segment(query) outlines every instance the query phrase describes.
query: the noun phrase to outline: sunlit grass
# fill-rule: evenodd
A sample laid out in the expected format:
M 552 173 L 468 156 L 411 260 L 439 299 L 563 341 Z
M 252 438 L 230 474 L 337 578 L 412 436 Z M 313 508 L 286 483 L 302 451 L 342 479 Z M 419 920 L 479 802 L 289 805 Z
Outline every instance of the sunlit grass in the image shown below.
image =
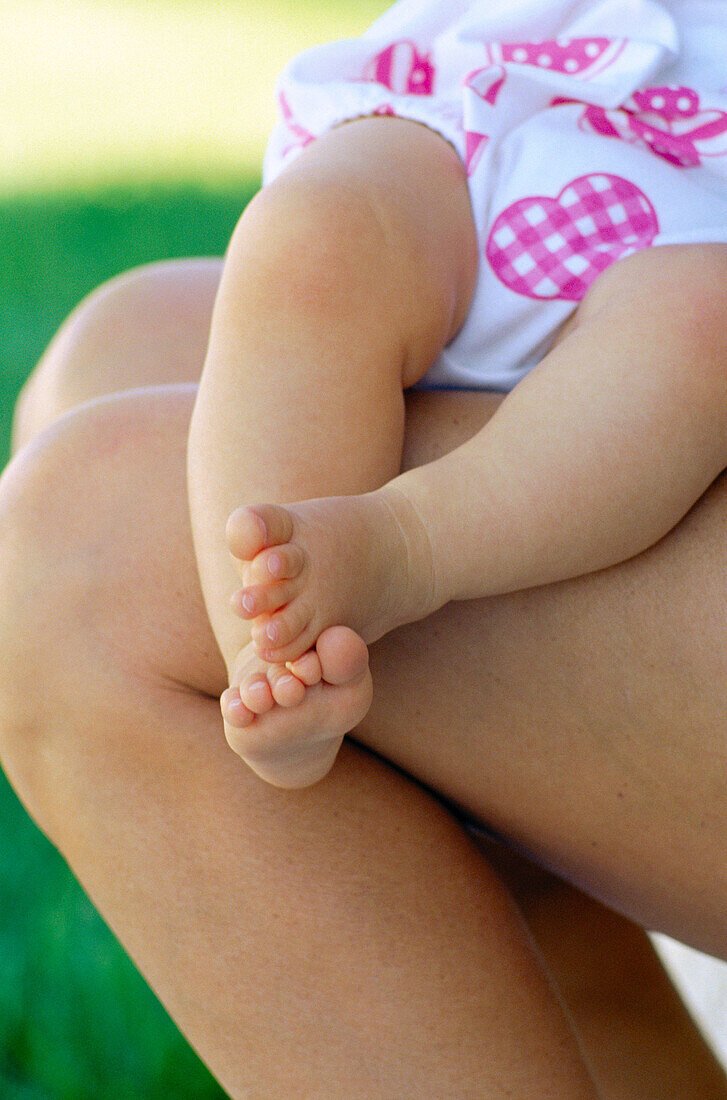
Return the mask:
M 4 59 L 0 84 L 0 118 L 2 122 L 2 155 L 0 159 L 0 192 L 51 190 L 138 179 L 182 178 L 229 182 L 259 170 L 264 144 L 274 119 L 274 84 L 281 69 L 295 53 L 313 44 L 360 33 L 387 5 L 384 0 L 61 0 L 0 0 L 0 54 Z

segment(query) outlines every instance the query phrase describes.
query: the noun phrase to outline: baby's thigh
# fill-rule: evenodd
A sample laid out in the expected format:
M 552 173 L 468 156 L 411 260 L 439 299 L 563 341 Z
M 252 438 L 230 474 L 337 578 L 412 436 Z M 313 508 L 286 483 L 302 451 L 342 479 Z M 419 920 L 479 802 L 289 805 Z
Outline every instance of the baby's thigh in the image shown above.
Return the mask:
M 573 316 L 571 324 L 576 324 L 593 316 L 605 307 L 620 306 L 647 320 L 651 319 L 666 324 L 696 317 L 698 324 L 710 324 L 713 317 L 721 325 L 727 316 L 727 243 L 697 243 L 691 244 L 657 246 L 640 250 L 609 266 L 592 285 Z

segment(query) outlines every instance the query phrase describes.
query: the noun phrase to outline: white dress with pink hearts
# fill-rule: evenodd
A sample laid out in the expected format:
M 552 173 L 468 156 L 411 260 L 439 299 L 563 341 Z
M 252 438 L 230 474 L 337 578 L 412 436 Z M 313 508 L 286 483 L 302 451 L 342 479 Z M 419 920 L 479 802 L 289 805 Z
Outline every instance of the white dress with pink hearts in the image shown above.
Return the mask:
M 605 267 L 637 250 L 662 244 L 727 241 L 727 0 L 400 0 L 360 38 L 313 48 L 291 61 L 277 87 L 280 118 L 266 153 L 263 182 L 269 182 L 315 137 L 344 121 L 367 115 L 390 115 L 416 120 L 438 131 L 455 147 L 466 169 L 480 247 L 480 267 L 475 297 L 465 326 L 427 374 L 421 385 L 509 390 L 544 355 L 556 331 Z

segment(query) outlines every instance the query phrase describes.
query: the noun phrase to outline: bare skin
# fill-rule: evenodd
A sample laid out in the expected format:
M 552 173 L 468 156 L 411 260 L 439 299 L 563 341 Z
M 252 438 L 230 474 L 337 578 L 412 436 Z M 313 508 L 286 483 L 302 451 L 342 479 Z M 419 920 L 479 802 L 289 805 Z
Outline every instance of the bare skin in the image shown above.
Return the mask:
M 646 249 L 613 265 L 596 280 L 574 314 L 570 328 L 470 438 L 433 462 L 392 477 L 402 453 L 402 389 L 420 378 L 466 319 L 478 270 L 478 248 L 464 168 L 446 141 L 424 127 L 398 119 L 366 118 L 338 127 L 315 142 L 254 200 L 240 221 L 228 250 L 189 442 L 190 505 L 200 570 L 209 616 L 230 671 L 230 690 L 222 700 L 229 741 L 260 776 L 280 786 L 301 786 L 318 780 L 332 765 L 343 734 L 360 723 L 372 690 L 361 645 L 438 611 L 450 602 L 507 594 L 601 570 L 640 554 L 671 531 L 726 467 L 727 246 L 707 244 Z M 218 534 L 227 519 L 227 545 L 243 585 L 233 600 L 237 630 L 229 608 L 230 561 Z M 236 505 L 231 517 L 219 515 L 224 502 Z
M 15 631 L 3 639 L 3 657 L 15 677 L 4 677 L 2 758 L 25 801 L 71 862 L 126 945 L 232 1095 L 242 1095 L 248 1059 L 256 1085 L 244 1095 L 277 1096 L 307 1080 L 310 1096 L 351 1097 L 351 1065 L 360 1073 L 360 1045 L 343 1045 L 334 1034 L 306 1035 L 296 1011 L 295 965 L 279 977 L 264 961 L 278 952 L 275 925 L 257 925 L 254 912 L 276 912 L 276 896 L 301 898 L 307 919 L 285 943 L 309 956 L 319 941 L 339 945 L 346 964 L 319 982 L 319 1004 L 340 997 L 336 980 L 361 964 L 363 984 L 379 980 L 361 943 L 384 944 L 414 900 L 427 851 L 459 881 L 474 880 L 480 901 L 501 911 L 481 870 L 429 799 L 420 813 L 421 791 L 349 746 L 332 780 L 303 795 L 277 796 L 233 767 L 221 747 L 213 697 L 226 682 L 196 587 L 183 499 L 184 439 L 193 390 L 119 398 L 73 419 L 22 460 L 4 486 L 2 513 L 14 521 L 2 531 L 3 563 L 29 517 L 16 496 L 40 459 L 40 511 L 25 485 L 33 523 L 49 521 L 54 538 L 20 544 L 42 556 L 54 552 L 54 622 L 67 644 L 43 650 L 46 693 L 23 690 L 29 645 L 43 633 L 18 629 L 38 604 L 17 581 L 34 570 L 12 574 L 7 596 Z M 602 1096 L 617 1098 L 724 1097 L 724 1078 L 684 1013 L 640 928 L 552 877 L 521 864 L 507 873 L 544 957 L 565 995 Z M 178 370 L 182 380 L 195 378 L 194 328 L 182 342 L 173 304 L 184 287 L 198 305 L 211 305 L 219 269 L 212 263 L 151 270 L 132 279 L 138 306 L 107 288 L 104 306 L 92 301 L 48 354 L 21 403 L 16 424 L 16 448 L 30 439 L 97 384 L 100 348 L 109 325 L 149 349 L 148 312 L 157 318 L 151 343 L 161 369 Z M 362 734 L 383 751 L 388 740 L 396 758 L 409 756 L 436 715 L 418 668 L 421 644 L 413 633 L 372 649 L 381 684 L 391 683 L 392 697 Z M 426 461 L 476 428 L 498 402 L 487 395 L 422 396 L 410 402 L 405 465 Z M 535 651 L 545 657 L 555 623 L 568 648 L 570 603 L 545 590 L 553 608 L 491 606 L 485 616 L 533 669 Z M 406 1063 L 396 1050 L 408 1041 L 423 941 L 413 956 L 414 970 L 397 972 L 406 1011 L 377 1052 Z M 111 585 L 97 606 L 97 586 L 78 588 L 78 567 L 97 528 L 110 559 L 100 575 Z M 387 868 L 403 904 L 382 895 L 383 925 L 365 926 L 376 910 L 362 909 L 358 882 Z M 122 359 L 108 342 L 108 366 L 122 389 L 154 384 L 140 356 Z M 469 938 L 468 901 L 461 891 L 456 900 L 456 940 L 464 945 L 467 972 L 476 971 L 482 947 Z M 268 1032 L 258 1018 L 251 1048 L 237 1007 L 256 993 L 275 1014 Z M 487 710 L 493 732 L 502 720 L 513 730 L 512 763 L 521 770 L 517 713 L 500 707 L 500 717 Z M 547 1095 L 534 1062 L 513 1095 Z M 38 704 L 62 699 L 68 728 L 38 714 Z M 99 479 L 77 491 L 69 471 L 83 469 L 87 453 Z M 586 600 L 576 598 L 572 618 L 580 639 L 592 618 Z M 398 706 L 418 735 L 396 737 L 394 699 L 409 684 Z M 278 1034 L 288 1020 L 288 1041 L 266 1062 L 266 1035 Z M 493 1033 L 484 1022 L 477 1041 L 490 1065 L 489 1035 L 508 1038 L 500 1023 Z M 518 673 L 502 682 L 503 662 L 491 672 L 506 693 L 526 686 Z M 527 785 L 516 800 L 524 816 L 541 813 Z M 441 890 L 429 879 L 418 903 L 428 913 L 433 890 L 441 912 Z M 299 866 L 291 858 L 291 826 L 306 842 Z M 443 945 L 428 920 L 423 927 L 433 959 Z M 396 642 L 405 674 L 386 676 Z M 477 644 L 465 617 L 456 633 L 469 648 Z M 451 715 L 435 732 L 441 745 L 452 739 Z M 348 859 L 341 848 L 341 823 L 350 821 Z M 463 706 L 468 721 L 466 685 L 451 673 Z M 427 969 L 426 1000 L 442 993 Z M 695 532 L 704 556 L 709 550 L 708 527 Z M 422 690 L 423 711 L 411 711 L 411 693 Z M 596 607 L 608 607 L 608 587 L 600 586 Z M 442 625 L 434 624 L 425 644 L 435 647 Z M 249 951 L 251 928 L 258 928 L 258 950 Z M 413 1095 L 423 1095 L 417 1060 Z M 525 755 L 532 754 L 533 741 L 523 728 Z M 180 756 L 178 735 L 193 729 Z M 536 683 L 532 721 L 541 708 Z M 367 795 L 365 775 L 371 770 L 375 785 Z M 127 700 L 123 715 L 109 702 Z M 442 1007 L 449 1017 L 460 996 Z M 510 1002 L 511 972 L 502 995 Z
M 346 125 L 310 146 L 317 152 L 300 158 L 283 179 L 262 191 L 244 213 L 230 243 L 212 322 L 208 352 L 190 431 L 188 462 L 190 509 L 205 601 L 233 686 L 250 673 L 263 693 L 260 705 L 296 703 L 305 682 L 293 683 L 290 669 L 272 668 L 266 687 L 259 658 L 253 662 L 248 624 L 233 615 L 228 602 L 236 578 L 224 537 L 225 523 L 235 506 L 257 500 L 295 501 L 322 494 L 351 494 L 376 488 L 399 471 L 404 419 L 403 387 L 415 381 L 464 321 L 477 267 L 468 195 L 458 186 L 463 169 L 452 149 L 421 126 L 391 122 L 408 169 L 364 188 L 380 151 L 381 119 Z M 341 740 L 342 685 L 329 683 L 330 726 L 318 704 L 312 721 L 299 710 L 296 719 L 307 732 L 294 746 L 286 741 L 292 720 L 278 711 L 280 737 L 270 737 L 266 722 L 244 728 L 228 724 L 227 736 L 262 777 L 283 786 L 298 786 L 318 779 L 329 769 Z M 371 690 L 349 631 L 325 640 L 318 657 L 351 667 L 354 679 L 348 690 L 351 714 L 359 717 Z M 311 393 L 327 393 L 335 403 L 353 403 L 362 413 L 355 423 L 316 416 L 307 399 Z M 431 171 L 443 185 L 424 198 L 418 181 Z M 323 739 L 311 741 L 309 735 L 323 717 Z M 273 431 L 260 415 L 261 406 L 281 429 Z M 302 414 L 297 422 L 286 414 L 298 406 Z M 344 397 L 341 363 L 346 362 Z
M 398 476 L 381 489 L 362 495 L 238 509 L 227 524 L 228 543 L 235 558 L 248 563 L 242 571 L 246 585 L 235 598 L 235 611 L 253 622 L 252 637 L 258 654 L 268 661 L 295 661 L 335 622 L 347 622 L 369 643 L 406 623 L 433 613 L 452 599 L 478 598 L 553 582 L 609 566 L 643 551 L 672 529 L 727 465 L 727 446 L 722 429 L 727 410 L 724 370 L 727 303 L 711 289 L 716 271 L 727 270 L 727 247 L 709 246 L 648 251 L 612 267 L 604 284 L 598 281 L 573 316 L 566 339 L 557 339 L 538 367 L 504 401 L 482 431 L 441 459 Z M 571 393 L 561 409 L 550 409 L 553 391 Z M 648 457 L 655 439 L 666 443 L 658 463 Z M 704 265 L 709 273 L 702 287 L 688 276 Z M 671 266 L 674 317 L 665 316 Z M 630 386 L 635 390 L 613 407 L 615 393 Z M 697 320 L 704 328 L 702 341 L 695 331 Z

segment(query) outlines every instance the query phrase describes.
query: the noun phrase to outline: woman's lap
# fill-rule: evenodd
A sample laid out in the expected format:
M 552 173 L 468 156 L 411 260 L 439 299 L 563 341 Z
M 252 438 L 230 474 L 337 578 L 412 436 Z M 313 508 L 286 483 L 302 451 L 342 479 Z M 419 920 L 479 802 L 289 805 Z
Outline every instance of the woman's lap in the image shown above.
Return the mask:
M 425 791 L 351 744 L 329 779 L 309 792 L 278 792 L 256 779 L 225 746 L 216 698 L 225 674 L 207 622 L 197 580 L 186 509 L 184 447 L 193 394 L 189 387 L 130 394 L 86 406 L 52 428 L 7 472 L 2 487 L 2 552 L 5 605 L 0 651 L 4 665 L 3 757 L 11 778 L 187 1034 L 233 1094 L 340 1096 L 368 1095 L 413 1095 L 425 1080 L 433 1095 L 494 1095 L 502 1080 L 520 1080 L 518 1095 L 589 1095 L 574 1043 L 501 885 L 452 818 Z M 8 564 L 22 557 L 23 584 L 11 591 Z
M 727 485 L 717 484 L 670 537 L 632 561 L 593 576 L 478 603 L 450 605 L 432 618 L 397 631 L 371 649 L 376 688 L 373 708 L 355 737 L 576 883 L 639 920 L 720 954 L 727 953 L 723 916 L 727 892 L 722 856 L 727 819 L 722 748 L 727 720 L 727 663 L 720 609 L 724 604 L 724 525 Z M 151 550 L 142 522 L 134 551 L 127 554 L 126 594 L 139 567 L 158 561 L 158 585 L 146 593 L 154 613 L 125 601 L 116 622 L 132 660 L 160 676 L 217 695 L 225 685 L 224 672 L 207 620 L 192 562 L 188 528 L 179 547 L 169 541 Z M 405 464 L 425 462 L 475 432 L 498 405 L 494 394 L 418 394 L 409 399 Z M 160 293 L 185 300 L 191 281 L 205 284 L 204 304 L 194 326 L 203 329 L 211 306 L 217 269 L 210 263 L 149 270 L 125 285 L 124 310 L 135 286 L 137 315 L 164 317 L 155 333 L 158 361 L 179 363 L 179 323 L 172 310 L 159 310 Z M 81 373 L 81 388 L 99 354 L 108 322 L 96 303 L 86 332 L 75 338 L 73 368 Z M 193 390 L 169 396 L 169 439 L 180 454 Z M 45 363 L 51 399 L 63 401 L 71 365 L 51 347 Z M 129 357 L 129 386 L 153 382 L 157 367 Z M 169 508 L 150 474 L 144 487 L 148 508 Z M 168 577 L 184 575 L 187 604 L 169 599 Z M 145 646 L 151 619 L 164 625 L 166 644 Z M 165 456 L 145 442 L 147 469 L 155 475 Z M 116 345 L 108 345 L 108 356 L 116 363 Z M 103 414 L 113 422 L 112 405 Z M 174 491 L 184 500 L 182 483 Z
M 724 546 L 727 480 L 721 479 L 670 537 L 629 563 L 572 581 L 471 604 L 450 605 L 425 622 L 404 628 L 372 647 L 375 702 L 356 736 L 558 872 L 648 927 L 658 928 L 720 955 L 727 953 L 727 934 L 723 917 L 727 885 L 721 853 L 727 831 L 723 744 L 727 725 L 727 659 L 720 608 L 725 605 Z M 446 447 L 466 423 L 467 411 L 454 394 L 449 412 L 440 411 L 437 436 L 425 444 Z M 424 398 L 415 415 L 432 416 Z
M 411 1033 L 441 1035 L 442 1087 L 452 1081 L 447 1072 L 518 1072 L 513 1047 L 522 1054 L 533 1037 L 561 1055 L 554 1072 L 578 1077 L 567 1038 L 500 886 L 456 825 L 428 794 L 352 745 L 346 748 L 331 777 L 308 793 L 277 792 L 258 781 L 224 745 L 216 699 L 225 677 L 199 592 L 186 508 L 183 446 L 194 393 L 190 386 L 114 397 L 71 415 L 41 440 L 34 458 L 20 460 L 2 485 L 3 510 L 15 523 L 0 539 L 5 561 L 19 532 L 25 574 L 36 581 L 5 595 L 5 623 L 21 628 L 21 639 L 0 638 L 6 674 L 18 696 L 32 695 L 40 666 L 44 691 L 17 724 L 22 750 L 4 729 L 4 758 L 15 784 L 187 1034 L 232 1091 L 251 1080 L 270 1081 L 280 1090 L 315 1080 L 323 1095 L 353 1095 L 343 1077 L 363 1048 L 334 1042 L 325 1027 L 300 1064 L 308 1033 L 283 1045 L 278 1079 L 246 1045 L 252 1020 L 265 1052 L 276 1026 L 288 1026 L 303 995 L 312 965 L 324 1012 L 345 998 L 337 1030 L 362 1026 L 333 970 L 353 966 L 373 997 L 396 1013 L 397 1038 L 411 1047 Z M 411 715 L 398 698 L 413 686 L 403 678 L 391 694 L 403 721 L 418 720 L 427 753 L 434 754 L 432 716 Z M 420 1082 L 431 1073 L 426 1050 L 410 1050 L 412 1072 Z M 284 940 L 288 967 L 274 970 L 271 957 Z M 533 1095 L 542 1095 L 544 1067 L 532 1073 Z M 522 1034 L 518 1019 L 536 1020 L 529 1038 Z M 63 645 L 42 633 L 49 618 Z M 497 989 L 497 1024 L 486 1002 Z M 532 1068 L 541 1064 L 535 1049 L 528 1056 Z
M 18 464 L 0 492 L 0 538 L 6 563 L 22 549 L 25 589 L 12 588 L 12 568 L 3 570 L 7 593 L 3 653 L 14 690 L 4 694 L 3 760 L 32 811 L 67 855 L 121 936 L 199 1046 L 201 1007 L 182 1004 L 199 962 L 188 958 L 170 989 L 164 960 L 177 944 L 155 944 L 151 961 L 144 954 L 152 938 L 175 922 L 139 900 L 156 874 L 161 899 L 176 897 L 180 884 L 163 882 L 176 861 L 184 878 L 196 866 L 194 896 L 205 911 L 195 924 L 211 936 L 215 921 L 235 910 L 234 891 L 220 903 L 219 884 L 205 878 L 198 851 L 177 860 L 180 844 L 203 845 L 209 832 L 189 830 L 213 792 L 228 791 L 228 828 L 243 834 L 243 863 L 254 870 L 243 906 L 265 901 L 265 865 L 291 872 L 290 852 L 280 854 L 281 823 L 296 807 L 249 776 L 223 744 L 216 699 L 226 679 L 199 590 L 186 512 L 184 446 L 194 387 L 110 399 L 73 416 L 45 442 L 41 461 Z M 652 752 L 657 732 L 668 731 L 674 772 L 684 765 L 686 724 L 672 700 L 686 697 L 692 729 L 699 725 L 693 702 L 708 682 L 719 630 L 705 591 L 722 547 L 725 494 L 719 489 L 666 545 L 627 569 L 533 593 L 451 609 L 380 642 L 371 653 L 378 689 L 373 710 L 358 735 L 374 749 L 588 887 L 638 915 L 655 907 L 661 925 L 685 920 L 673 903 L 687 868 L 684 855 L 664 851 L 674 778 L 661 775 L 662 797 L 648 801 L 649 772 L 637 749 Z M 388 847 L 407 864 L 426 862 L 431 846 L 479 883 L 480 901 L 500 907 L 501 891 L 439 807 L 413 785 L 351 745 L 344 753 L 331 780 L 317 789 L 317 824 L 304 826 L 313 836 L 336 820 L 347 833 L 352 865 Z M 147 319 L 157 317 L 157 353 L 146 362 L 129 355 L 121 384 L 131 387 L 195 376 L 196 343 L 180 339 L 179 317 L 158 307 L 169 294 L 189 322 L 188 292 L 205 284 L 195 327 L 204 328 L 218 268 L 208 263 L 152 269 L 123 287 L 132 340 L 148 342 Z M 92 372 L 106 348 L 111 375 L 119 369 L 118 347 L 104 338 L 110 320 L 96 300 L 79 329 L 51 347 L 23 429 L 27 437 L 73 402 L 73 395 L 94 396 L 101 384 Z M 498 404 L 492 395 L 417 395 L 408 404 L 407 462 L 420 464 L 473 432 Z M 662 592 L 696 582 L 702 594 L 699 623 L 685 619 L 686 598 L 665 606 Z M 657 813 L 650 834 L 635 844 L 636 866 L 629 869 L 628 815 Z M 330 864 L 320 880 L 305 883 L 306 901 L 331 892 Z M 706 904 L 689 938 L 701 942 L 714 922 Z M 681 651 L 669 658 L 662 634 L 676 630 Z M 470 912 L 459 931 L 469 953 L 474 928 Z M 37 692 L 37 667 L 43 668 L 42 705 L 24 706 Z M 599 780 L 614 754 L 611 795 Z M 360 893 L 363 869 L 353 883 L 344 875 L 341 889 Z M 672 878 L 666 890 L 653 897 L 651 879 Z M 160 840 L 162 859 L 137 858 Z M 662 689 L 674 672 L 684 680 L 670 695 Z M 396 839 L 381 840 L 380 823 L 388 819 Z M 266 973 L 261 986 L 275 998 L 276 982 Z M 488 940 L 498 950 L 507 919 Z M 648 665 L 653 678 L 644 685 L 638 671 Z M 314 940 L 299 928 L 298 946 Z M 367 812 L 381 820 L 374 835 Z M 707 853 L 720 825 L 705 837 Z M 347 914 L 352 931 L 364 928 Z

